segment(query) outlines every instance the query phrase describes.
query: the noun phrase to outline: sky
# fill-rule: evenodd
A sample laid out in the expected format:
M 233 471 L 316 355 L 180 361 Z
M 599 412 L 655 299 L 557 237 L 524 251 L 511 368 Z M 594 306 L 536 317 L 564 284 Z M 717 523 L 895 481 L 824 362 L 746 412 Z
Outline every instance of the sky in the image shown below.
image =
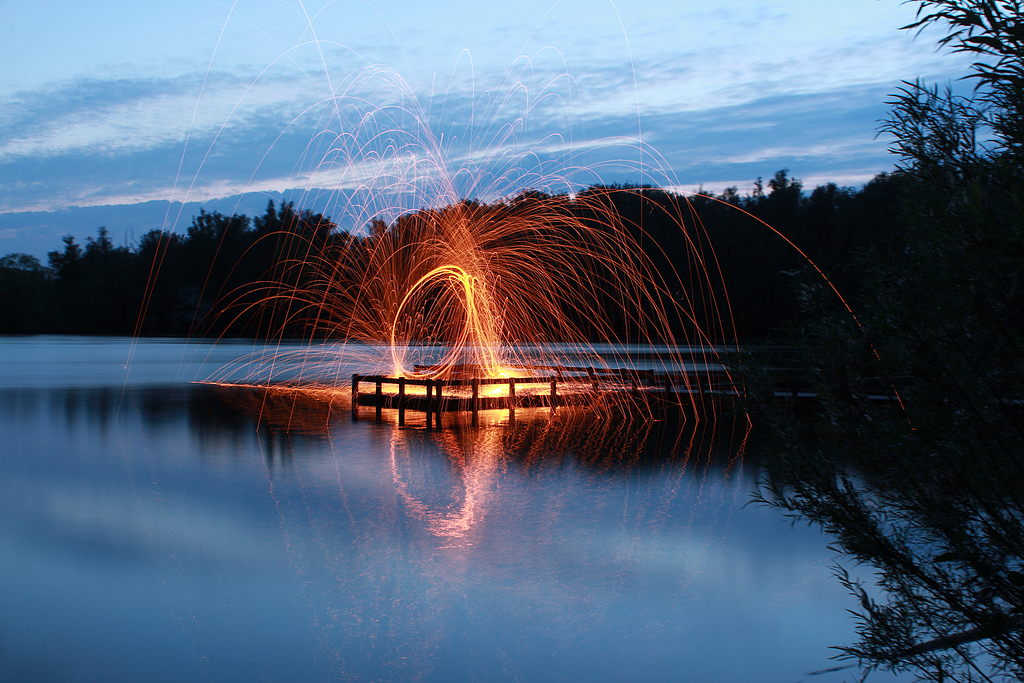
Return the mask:
M 181 0 L 175 3 L 26 1 L 0 0 L 5 35 L 0 47 L 0 253 L 25 252 L 42 258 L 68 233 L 80 242 L 106 224 L 116 244 L 131 244 L 150 229 L 185 230 L 199 208 L 260 214 L 270 198 L 325 212 L 346 228 L 468 196 L 490 202 L 530 188 L 565 193 L 594 183 L 642 182 L 682 191 L 751 189 L 753 181 L 785 168 L 809 189 L 828 182 L 857 187 L 896 163 L 877 127 L 902 79 L 947 83 L 967 73 L 967 60 L 936 49 L 939 33 L 899 31 L 913 20 L 916 4 L 890 0 L 722 0 L 712 3 L 683 0 L 518 0 L 494 9 L 477 2 L 241 0 Z

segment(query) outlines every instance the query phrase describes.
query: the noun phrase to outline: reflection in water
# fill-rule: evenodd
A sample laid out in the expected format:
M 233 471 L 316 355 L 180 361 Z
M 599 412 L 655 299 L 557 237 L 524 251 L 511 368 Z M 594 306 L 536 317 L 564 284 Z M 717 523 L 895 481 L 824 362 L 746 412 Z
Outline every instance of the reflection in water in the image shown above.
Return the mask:
M 502 412 L 476 430 L 454 419 L 442 432 L 352 420 L 344 397 L 179 384 L 177 387 L 0 389 L 0 466 L 0 680 L 333 681 L 669 680 L 793 680 L 828 665 L 828 645 L 848 638 L 845 595 L 831 583 L 823 538 L 807 530 L 792 531 L 773 511 L 744 507 L 751 483 L 751 465 L 742 458 L 743 428 L 604 420 L 585 412 L 520 410 L 514 423 Z
M 720 485 L 742 461 L 735 459 L 742 437 L 717 459 L 712 429 L 680 429 L 678 424 L 609 421 L 584 411 L 520 411 L 520 418 L 475 429 L 459 423 L 439 432 L 384 425 L 356 425 L 370 447 L 362 455 L 353 451 L 347 406 L 331 406 L 328 398 L 220 389 L 210 397 L 237 408 L 234 418 L 260 423 L 270 491 L 292 566 L 304 584 L 305 610 L 323 651 L 330 654 L 330 677 L 358 680 L 527 680 L 663 678 L 686 650 L 670 644 L 681 631 L 697 625 L 675 611 L 701 599 L 701 576 L 714 561 L 714 542 L 725 538 L 737 493 Z M 320 439 L 334 456 L 312 470 L 292 460 L 275 470 L 269 451 L 277 439 Z M 679 540 L 660 537 L 684 533 L 685 554 L 675 555 Z M 646 660 L 649 674 L 638 676 L 636 657 Z M 599 656 L 608 647 L 620 654 L 609 660 Z
M 391 465 L 395 488 L 408 516 L 423 523 L 429 533 L 454 545 L 441 547 L 457 547 L 461 544 L 473 545 L 470 535 L 477 521 L 482 521 L 495 479 L 496 470 L 502 462 L 504 453 L 497 430 L 486 430 L 473 440 L 457 438 L 465 433 L 447 432 L 439 436 L 439 445 L 446 454 L 453 469 L 459 476 L 447 492 L 442 489 L 439 493 L 449 493 L 453 503 L 432 508 L 424 500 L 426 491 L 418 495 L 409 484 L 415 477 L 408 433 L 397 429 L 392 433 L 390 449 Z

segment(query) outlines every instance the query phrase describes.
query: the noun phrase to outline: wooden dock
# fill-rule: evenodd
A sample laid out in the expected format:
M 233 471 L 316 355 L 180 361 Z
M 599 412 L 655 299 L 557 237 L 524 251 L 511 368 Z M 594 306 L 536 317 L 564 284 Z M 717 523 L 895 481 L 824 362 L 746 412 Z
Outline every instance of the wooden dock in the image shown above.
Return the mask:
M 692 374 L 581 367 L 531 366 L 538 373 L 504 378 L 459 377 L 460 372 L 446 379 L 352 374 L 351 407 L 353 419 L 358 419 L 360 407 L 373 407 L 376 421 L 382 421 L 384 409 L 397 410 L 399 426 L 405 426 L 407 411 L 424 414 L 427 429 L 441 427 L 443 413 L 470 413 L 473 425 L 478 423 L 480 410 L 506 410 L 514 420 L 516 408 L 549 408 L 552 413 L 565 406 L 587 406 L 599 401 L 620 403 L 625 406 L 642 406 L 659 417 L 679 417 L 691 407 L 697 394 L 703 400 L 715 394 L 720 399 L 736 392 L 724 371 L 700 372 L 699 378 Z

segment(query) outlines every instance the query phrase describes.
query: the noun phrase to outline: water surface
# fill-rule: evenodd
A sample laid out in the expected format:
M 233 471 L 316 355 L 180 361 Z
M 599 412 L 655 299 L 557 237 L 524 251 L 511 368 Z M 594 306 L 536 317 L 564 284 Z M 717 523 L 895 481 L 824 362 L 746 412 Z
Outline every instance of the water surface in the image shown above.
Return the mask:
M 208 346 L 167 340 L 48 338 L 0 339 L 0 680 L 7 681 L 837 681 L 845 674 L 806 675 L 834 665 L 828 646 L 852 639 L 851 600 L 831 576 L 827 539 L 809 528 L 793 528 L 775 511 L 747 504 L 757 474 L 750 455 L 742 456 L 742 429 L 671 424 L 654 428 L 544 412 L 490 416 L 482 427 L 428 431 L 414 418 L 407 427 L 352 418 L 342 391 L 336 402 L 191 383 L 260 348 L 250 342 Z

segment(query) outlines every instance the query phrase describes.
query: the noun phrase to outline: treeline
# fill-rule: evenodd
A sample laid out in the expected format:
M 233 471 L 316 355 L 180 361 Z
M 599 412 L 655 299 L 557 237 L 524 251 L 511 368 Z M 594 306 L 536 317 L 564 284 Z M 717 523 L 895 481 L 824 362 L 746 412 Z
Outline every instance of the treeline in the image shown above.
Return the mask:
M 643 243 L 660 273 L 667 273 L 672 266 L 678 269 L 687 256 L 686 240 L 704 233 L 711 248 L 705 265 L 717 290 L 726 296 L 739 339 L 765 339 L 786 328 L 801 314 L 793 274 L 817 266 L 846 298 L 855 298 L 862 285 L 862 275 L 855 266 L 858 255 L 870 248 L 895 249 L 905 237 L 905 218 L 901 209 L 906 199 L 904 178 L 897 174 L 880 174 L 860 188 L 840 187 L 830 182 L 805 194 L 802 184 L 781 169 L 765 185 L 759 177 L 750 195 L 740 195 L 735 188 L 727 188 L 722 194 L 700 193 L 687 199 L 655 190 L 643 189 L 643 195 L 655 198 L 655 204 L 673 204 L 686 223 L 685 234 L 669 219 L 673 211 L 658 211 L 648 206 L 641 226 L 659 248 Z M 625 217 L 636 217 L 642 204 L 627 192 L 614 200 Z
M 267 336 L 310 337 L 318 313 L 289 299 L 289 292 L 307 291 L 323 281 L 324 258 L 349 264 L 346 272 L 357 272 L 360 256 L 387 230 L 399 230 L 416 215 L 404 217 L 391 226 L 374 223 L 366 236 L 343 232 L 326 217 L 270 201 L 264 214 L 255 218 L 200 211 L 184 235 L 151 230 L 133 246 L 115 246 L 104 228 L 81 244 L 68 235 L 61 249 L 50 252 L 46 266 L 30 255 L 10 254 L 0 259 L 0 334 L 98 334 L 158 336 Z M 594 186 L 583 193 L 603 193 L 665 282 L 676 282 L 693 268 L 695 244 L 720 304 L 727 300 L 732 313 L 721 332 L 746 339 L 767 337 L 797 315 L 796 289 L 787 273 L 808 267 L 798 248 L 827 273 L 842 293 L 854 293 L 859 285 L 858 273 L 851 269 L 854 255 L 868 247 L 899 242 L 904 232 L 900 211 L 904 183 L 899 175 L 881 174 L 860 189 L 823 185 L 808 193 L 783 169 L 764 185 L 758 179 L 753 193 L 741 196 L 734 188 L 685 198 L 658 189 L 629 186 Z M 512 201 L 522 204 L 559 199 L 528 192 Z M 587 212 L 567 197 L 562 198 L 567 211 Z M 614 297 L 608 296 L 609 318 L 615 320 Z M 666 295 L 682 298 L 688 293 L 670 290 Z M 600 217 L 580 216 L 580 220 L 600 222 Z
M 199 212 L 184 235 L 156 230 L 148 232 L 134 246 L 115 246 L 104 227 L 80 246 L 71 235 L 63 237 L 63 249 L 50 252 L 46 267 L 31 255 L 9 254 L 0 261 L 0 333 L 171 336 L 243 335 L 259 333 L 262 290 L 270 280 L 279 281 L 282 263 L 303 256 L 298 250 L 310 244 L 338 239 L 336 227 L 321 215 L 295 211 L 293 205 L 269 203 L 265 214 L 254 219 L 241 215 Z

